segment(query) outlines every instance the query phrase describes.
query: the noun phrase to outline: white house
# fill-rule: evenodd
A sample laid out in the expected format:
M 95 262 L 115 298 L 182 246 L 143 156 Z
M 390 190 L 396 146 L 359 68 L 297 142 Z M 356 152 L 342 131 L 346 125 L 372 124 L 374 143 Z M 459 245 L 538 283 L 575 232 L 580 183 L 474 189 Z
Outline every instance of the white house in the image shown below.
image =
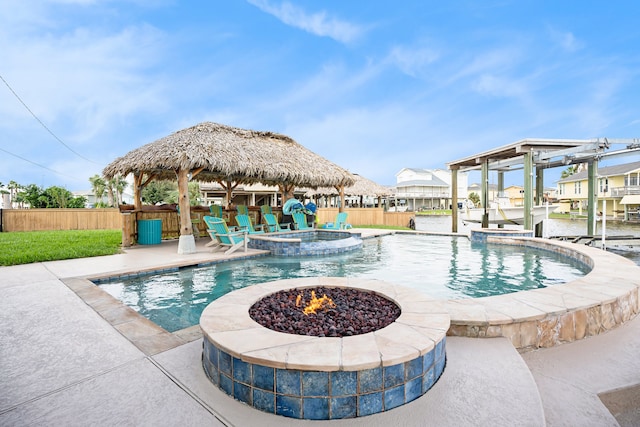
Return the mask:
M 395 204 L 400 210 L 405 208 L 409 210 L 415 211 L 423 209 L 449 209 L 452 203 L 451 176 L 451 171 L 439 169 L 426 169 L 404 168 L 396 174 L 395 199 Z M 457 177 L 458 199 L 463 200 L 467 198 L 468 174 L 459 172 Z

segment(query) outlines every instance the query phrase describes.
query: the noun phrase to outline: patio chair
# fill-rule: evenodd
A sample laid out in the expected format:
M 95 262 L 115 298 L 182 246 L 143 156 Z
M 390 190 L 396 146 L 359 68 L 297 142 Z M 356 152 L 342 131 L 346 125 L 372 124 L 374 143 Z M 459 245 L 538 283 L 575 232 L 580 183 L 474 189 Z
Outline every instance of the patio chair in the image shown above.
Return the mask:
M 212 216 L 219 218 L 223 218 L 223 213 L 222 206 L 213 204 L 209 206 L 209 207 L 211 215 Z
M 262 215 L 269 214 L 273 214 L 272 209 L 273 208 L 269 205 L 261 205 L 260 207 L 261 213 Z
M 263 219 L 265 223 L 267 233 L 268 232 L 273 232 L 290 231 L 290 223 L 279 223 L 275 214 L 269 213 L 263 213 Z
M 310 226 L 307 222 L 307 218 L 306 214 L 299 212 L 293 212 L 292 216 L 295 226 L 297 230 L 312 230 L 314 226 Z
M 212 246 L 214 251 L 219 247 L 230 247 L 225 253 L 225 256 L 229 254 L 244 246 L 244 252 L 247 252 L 247 233 L 243 231 L 230 231 L 226 223 L 223 219 L 210 216 L 205 216 L 203 219 L 208 228 L 207 230 L 212 240 L 212 241 L 205 246 L 209 247 Z
M 248 208 L 246 205 L 237 205 L 236 207 L 238 215 L 249 215 Z
M 346 223 L 347 218 L 348 214 L 346 212 L 342 212 L 337 214 L 336 218 L 334 223 L 327 223 L 321 228 L 332 230 L 343 230 L 347 229 L 352 228 L 351 224 Z
M 251 218 L 247 215 L 239 214 L 235 216 L 235 220 L 237 223 L 240 231 L 244 231 L 250 234 L 261 234 L 265 233 L 264 229 L 264 225 L 261 224 L 254 227 L 252 223 Z

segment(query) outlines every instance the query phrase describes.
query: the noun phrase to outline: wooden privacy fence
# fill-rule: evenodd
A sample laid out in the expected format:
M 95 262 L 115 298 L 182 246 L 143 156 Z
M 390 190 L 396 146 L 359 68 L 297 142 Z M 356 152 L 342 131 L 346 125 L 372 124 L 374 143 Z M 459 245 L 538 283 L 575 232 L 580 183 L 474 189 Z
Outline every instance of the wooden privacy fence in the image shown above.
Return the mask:
M 6 232 L 29 231 L 70 230 L 115 229 L 122 229 L 122 221 L 120 212 L 117 208 L 99 209 L 80 209 L 4 209 L 0 210 L 2 229 L 0 230 Z
M 408 227 L 410 218 L 415 216 L 414 212 L 386 212 L 381 208 L 348 208 L 343 211 L 348 214 L 346 222 L 355 227 L 361 225 L 376 225 L 395 226 Z M 338 208 L 319 208 L 317 214 L 318 224 L 321 225 L 330 222 L 334 222 L 339 211 Z
M 122 211 L 116 208 L 106 209 L 6 209 L 0 210 L 1 230 L 5 232 L 26 231 L 116 229 L 123 229 L 123 243 L 134 242 L 137 236 L 137 220 L 152 219 L 162 219 L 162 239 L 178 238 L 179 234 L 180 222 L 176 211 L 171 209 L 164 210 Z M 353 226 L 366 225 L 408 226 L 410 218 L 414 216 L 414 212 L 387 212 L 379 208 L 349 208 L 344 210 L 348 213 L 347 222 Z M 319 208 L 317 213 L 318 225 L 329 222 L 334 222 L 339 208 Z M 207 214 L 206 208 L 192 211 L 192 218 L 199 219 L 196 223 L 201 235 L 206 236 L 206 232 L 201 217 Z M 225 212 L 225 218 L 230 225 L 235 225 L 234 217 L 235 211 Z M 251 214 L 256 224 L 261 222 L 259 208 L 252 209 Z

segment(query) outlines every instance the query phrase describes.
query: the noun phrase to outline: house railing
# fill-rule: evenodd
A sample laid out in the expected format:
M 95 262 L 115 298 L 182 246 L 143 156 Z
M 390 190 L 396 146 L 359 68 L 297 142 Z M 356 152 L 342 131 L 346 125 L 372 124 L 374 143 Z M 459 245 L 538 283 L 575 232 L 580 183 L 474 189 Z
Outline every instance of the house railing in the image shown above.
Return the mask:
M 640 193 L 640 186 L 626 186 L 622 187 L 614 187 L 610 189 L 610 196 L 613 197 L 622 197 L 626 195 L 639 195 Z

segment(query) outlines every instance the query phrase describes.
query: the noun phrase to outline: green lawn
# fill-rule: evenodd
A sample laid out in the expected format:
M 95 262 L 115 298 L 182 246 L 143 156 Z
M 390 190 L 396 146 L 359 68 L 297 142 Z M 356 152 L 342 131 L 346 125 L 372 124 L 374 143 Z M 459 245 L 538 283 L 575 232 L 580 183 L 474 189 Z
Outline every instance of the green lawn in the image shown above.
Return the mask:
M 78 258 L 115 254 L 121 252 L 121 230 L 73 230 L 69 231 L 46 231 L 24 232 L 0 232 L 0 265 L 5 266 L 47 261 Z

